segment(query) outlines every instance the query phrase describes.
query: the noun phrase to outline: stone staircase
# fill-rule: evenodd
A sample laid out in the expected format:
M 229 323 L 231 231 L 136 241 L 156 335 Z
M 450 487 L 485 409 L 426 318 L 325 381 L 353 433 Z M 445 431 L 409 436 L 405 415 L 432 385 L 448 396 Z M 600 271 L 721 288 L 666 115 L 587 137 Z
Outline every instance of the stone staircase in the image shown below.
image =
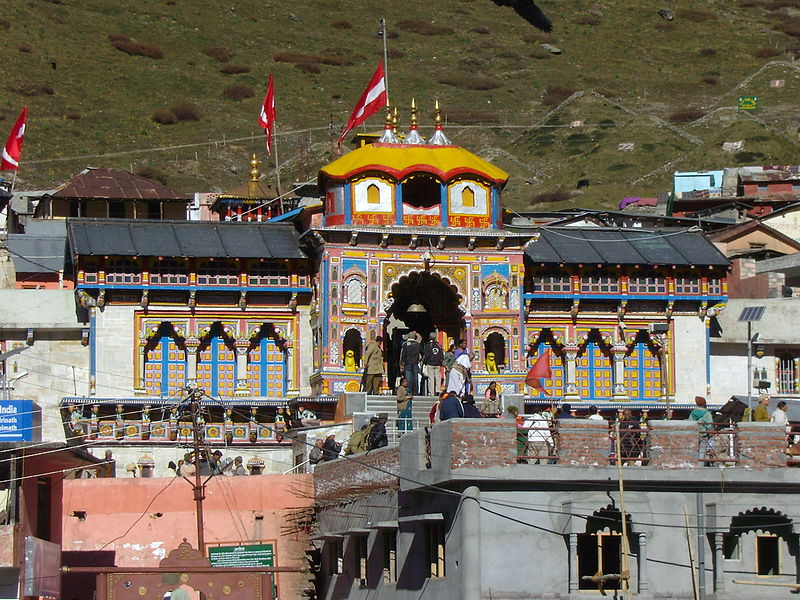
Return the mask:
M 386 413 L 389 417 L 386 425 L 387 435 L 391 443 L 398 439 L 396 397 L 393 395 L 366 395 L 366 412 L 372 414 Z M 438 398 L 435 396 L 416 396 L 412 401 L 412 418 L 413 428 L 416 429 L 423 427 L 429 424 L 429 413 L 431 408 Z

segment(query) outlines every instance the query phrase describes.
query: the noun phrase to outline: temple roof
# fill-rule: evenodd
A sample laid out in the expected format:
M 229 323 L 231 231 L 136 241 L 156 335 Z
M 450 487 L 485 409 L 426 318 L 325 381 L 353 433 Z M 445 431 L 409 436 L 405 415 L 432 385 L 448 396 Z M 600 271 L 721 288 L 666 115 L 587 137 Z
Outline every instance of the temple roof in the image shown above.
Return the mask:
M 695 265 L 718 266 L 727 267 L 731 262 L 699 231 L 682 230 L 669 232 L 658 232 L 635 229 L 601 228 L 597 227 L 582 229 L 565 227 L 561 228 L 542 228 L 539 239 L 528 244 L 525 255 L 533 262 L 544 264 L 587 264 L 666 265 L 689 266 Z
M 67 226 L 70 245 L 73 255 L 91 255 L 187 257 L 268 258 L 303 259 L 308 258 L 298 246 L 298 234 L 291 224 L 248 222 L 180 221 L 159 221 L 112 219 L 67 219 Z
M 508 173 L 464 149 L 456 146 L 412 145 L 372 143 L 354 150 L 322 168 L 319 174 L 321 188 L 326 178 L 343 180 L 366 171 L 376 171 L 386 173 L 397 179 L 401 179 L 412 173 L 421 171 L 431 173 L 445 181 L 462 174 L 473 174 L 502 185 L 509 179 Z

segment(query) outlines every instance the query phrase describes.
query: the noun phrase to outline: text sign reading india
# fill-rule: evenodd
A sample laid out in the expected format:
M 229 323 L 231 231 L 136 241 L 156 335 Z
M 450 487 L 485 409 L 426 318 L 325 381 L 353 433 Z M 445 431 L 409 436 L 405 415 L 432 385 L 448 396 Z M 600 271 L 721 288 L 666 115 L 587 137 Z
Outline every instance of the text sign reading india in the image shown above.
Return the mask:
M 0 402 L 0 441 L 33 441 L 33 402 L 30 400 L 4 400 Z
M 210 562 L 213 567 L 270 567 L 274 566 L 274 544 L 259 544 L 257 545 L 231 546 L 219 547 L 209 547 L 208 550 Z

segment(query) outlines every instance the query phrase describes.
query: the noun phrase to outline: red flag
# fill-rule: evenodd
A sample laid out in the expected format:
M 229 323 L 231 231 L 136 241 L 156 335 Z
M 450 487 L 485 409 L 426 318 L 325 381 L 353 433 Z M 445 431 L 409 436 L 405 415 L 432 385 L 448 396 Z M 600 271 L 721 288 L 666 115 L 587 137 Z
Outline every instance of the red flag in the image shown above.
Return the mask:
M 275 115 L 274 87 L 272 74 L 269 74 L 268 87 L 265 99 L 262 106 L 258 122 L 259 126 L 264 129 L 267 137 L 267 151 L 271 154 L 273 140 Z
M 338 141 L 340 150 L 344 138 L 348 132 L 362 123 L 377 112 L 388 103 L 383 63 L 380 61 L 378 67 L 368 85 L 359 100 L 347 124 Z
M 528 373 L 525 379 L 525 383 L 529 386 L 542 393 L 549 396 L 549 393 L 542 384 L 541 379 L 548 379 L 552 378 L 552 372 L 550 366 L 550 351 L 548 348 L 544 353 L 537 358 Z
M 3 149 L 2 158 L 0 161 L 0 170 L 18 170 L 24 136 L 27 111 L 27 107 L 24 107 L 15 124 L 11 132 Z

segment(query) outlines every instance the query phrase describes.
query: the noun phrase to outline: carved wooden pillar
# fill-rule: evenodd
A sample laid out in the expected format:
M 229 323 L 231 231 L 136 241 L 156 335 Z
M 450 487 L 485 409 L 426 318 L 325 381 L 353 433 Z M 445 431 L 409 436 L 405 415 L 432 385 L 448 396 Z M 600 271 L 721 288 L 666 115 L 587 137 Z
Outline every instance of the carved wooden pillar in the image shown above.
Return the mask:
M 137 378 L 134 391 L 135 394 L 146 394 L 146 383 L 145 374 L 147 350 L 147 340 L 143 338 L 140 338 L 137 351 Z
M 198 353 L 200 342 L 199 338 L 190 337 L 185 340 L 185 344 L 187 356 L 186 377 L 186 383 L 191 386 L 196 385 L 197 380 Z
M 624 359 L 628 349 L 626 345 L 615 345 L 610 348 L 610 352 L 613 363 L 613 399 L 625 401 L 629 400 L 629 396 L 625 383 L 625 366 Z
M 236 381 L 236 387 L 234 393 L 235 396 L 246 396 L 250 395 L 247 377 L 247 359 L 250 342 L 249 338 L 237 338 L 234 343 L 236 354 L 236 371 L 235 375 Z
M 564 358 L 564 400 L 580 400 L 576 379 L 576 364 L 579 347 L 572 345 L 565 346 L 562 354 Z

